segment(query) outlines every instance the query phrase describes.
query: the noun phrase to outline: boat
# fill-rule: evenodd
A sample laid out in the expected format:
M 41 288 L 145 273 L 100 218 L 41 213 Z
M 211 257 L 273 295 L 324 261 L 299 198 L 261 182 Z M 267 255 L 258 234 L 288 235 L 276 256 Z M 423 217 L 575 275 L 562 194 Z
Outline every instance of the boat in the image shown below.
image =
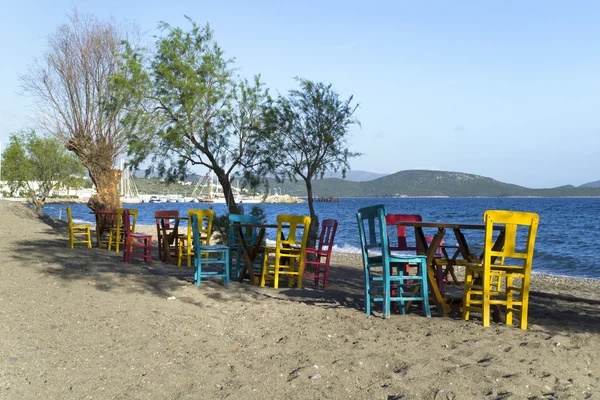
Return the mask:
M 151 195 L 148 201 L 150 203 L 160 203 L 161 201 L 161 199 L 156 195 Z
M 139 195 L 137 187 L 133 178 L 133 175 L 130 170 L 124 167 L 124 160 L 125 159 L 121 158 L 120 163 L 121 174 L 121 178 L 119 183 L 120 201 L 126 204 L 137 204 L 142 203 L 142 199 Z
M 167 196 L 167 202 L 185 202 L 185 199 L 183 195 L 171 195 Z

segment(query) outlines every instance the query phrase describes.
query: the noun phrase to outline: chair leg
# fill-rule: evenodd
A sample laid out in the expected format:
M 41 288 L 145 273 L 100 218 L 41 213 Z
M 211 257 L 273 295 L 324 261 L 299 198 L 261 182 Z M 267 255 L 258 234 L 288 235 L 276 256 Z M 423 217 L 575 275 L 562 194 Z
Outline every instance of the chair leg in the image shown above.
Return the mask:
M 513 307 L 513 290 L 511 289 L 513 282 L 512 276 L 506 276 L 506 299 L 507 305 L 506 303 L 505 323 L 508 325 L 512 325 L 512 321 L 513 313 L 512 309 Z
M 371 313 L 371 307 L 370 309 L 371 304 L 370 291 L 371 290 L 370 285 L 371 281 L 370 280 L 370 274 L 367 268 L 365 268 L 365 280 L 364 278 L 365 286 L 365 313 L 368 315 L 372 314 Z
M 223 260 L 223 266 L 225 270 L 225 278 L 223 279 L 224 283 L 226 286 L 230 286 L 230 256 L 229 249 L 225 249 L 227 250 L 223 250 L 222 256 Z
M 426 317 L 431 317 L 430 311 L 428 283 L 427 268 L 426 260 L 422 260 L 419 268 L 422 282 L 421 285 L 421 293 L 423 297 L 423 301 L 424 313 Z

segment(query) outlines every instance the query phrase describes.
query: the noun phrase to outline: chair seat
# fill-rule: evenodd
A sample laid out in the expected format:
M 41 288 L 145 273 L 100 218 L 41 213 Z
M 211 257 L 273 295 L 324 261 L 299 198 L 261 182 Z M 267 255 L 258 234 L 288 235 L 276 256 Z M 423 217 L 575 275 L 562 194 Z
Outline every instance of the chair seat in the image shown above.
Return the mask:
M 199 287 L 203 278 L 216 277 L 221 278 L 226 286 L 230 286 L 230 261 L 229 246 L 225 245 L 205 245 L 201 244 L 200 233 L 200 229 L 201 220 L 198 213 L 192 213 L 190 216 L 190 228 L 193 247 L 192 256 L 193 254 L 193 263 L 195 268 L 194 281 Z M 216 271 L 212 270 L 211 271 L 205 270 L 210 266 L 219 268 Z

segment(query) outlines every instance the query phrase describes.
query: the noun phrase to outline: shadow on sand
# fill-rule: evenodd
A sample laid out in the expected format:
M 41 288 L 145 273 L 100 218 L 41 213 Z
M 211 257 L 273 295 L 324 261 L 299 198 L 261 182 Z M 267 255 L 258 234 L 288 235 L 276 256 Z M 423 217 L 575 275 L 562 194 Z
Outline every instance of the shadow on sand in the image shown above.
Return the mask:
M 159 261 L 156 252 L 156 242 L 154 242 L 154 264 L 150 265 L 138 260 L 127 263 L 121 262 L 121 254 L 98 248 L 88 249 L 81 244 L 73 250 L 68 248 L 66 239 L 68 231 L 65 222 L 40 214 L 39 218 L 47 228 L 40 233 L 44 238 L 40 240 L 23 240 L 17 243 L 20 250 L 10 255 L 27 267 L 40 269 L 40 272 L 52 275 L 66 281 L 84 280 L 92 282 L 96 289 L 109 292 L 119 289 L 138 292 L 142 290 L 162 298 L 167 298 L 184 283 L 193 283 L 193 269 L 186 267 L 179 268 Z M 358 312 L 364 312 L 363 291 L 363 272 L 361 268 L 338 265 L 332 265 L 330 273 L 329 288 L 325 290 L 313 288 L 311 280 L 304 280 L 304 289 L 282 289 L 262 288 L 246 283 L 233 282 L 229 288 L 223 287 L 220 281 L 203 281 L 200 291 L 206 286 L 215 289 L 206 295 L 218 301 L 234 300 L 249 296 L 256 301 L 286 301 L 299 302 L 322 308 L 347 308 L 354 309 Z M 568 296 L 543 292 L 531 292 L 529 325 L 535 324 L 550 330 L 582 332 L 600 332 L 600 301 L 573 296 Z M 219 296 L 220 290 L 227 290 L 227 296 Z M 451 318 L 460 319 L 460 315 L 454 314 Z M 132 290 L 132 281 L 135 282 L 136 288 Z M 185 298 L 181 301 L 195 302 Z M 373 306 L 377 311 L 380 306 Z

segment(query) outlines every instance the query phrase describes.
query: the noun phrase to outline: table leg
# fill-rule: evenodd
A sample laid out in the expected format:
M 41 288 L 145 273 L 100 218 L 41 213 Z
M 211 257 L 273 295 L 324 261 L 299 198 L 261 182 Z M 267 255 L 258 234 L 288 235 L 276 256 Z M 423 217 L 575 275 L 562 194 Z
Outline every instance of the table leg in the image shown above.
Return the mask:
M 434 301 L 438 309 L 442 311 L 443 316 L 448 316 L 451 310 L 450 306 L 442 295 L 437 285 L 437 281 L 435 275 L 436 271 L 435 256 L 437 251 L 444 236 L 445 232 L 445 228 L 439 228 L 432 240 L 428 245 L 423 231 L 421 227 L 415 227 L 415 236 L 417 244 L 417 254 L 426 255 L 427 259 L 427 273 L 430 287 L 434 297 Z
M 252 266 L 254 261 L 256 257 L 259 252 L 261 244 L 265 234 L 266 230 L 265 228 L 260 228 L 257 235 L 256 242 L 250 250 L 246 245 L 246 240 L 245 240 L 242 227 L 236 227 L 238 230 L 238 238 L 240 242 L 240 246 L 242 251 L 244 260 L 244 264 L 240 273 L 239 280 L 242 283 L 248 273 L 249 278 L 253 284 L 257 284 L 258 280 L 254 273 Z

